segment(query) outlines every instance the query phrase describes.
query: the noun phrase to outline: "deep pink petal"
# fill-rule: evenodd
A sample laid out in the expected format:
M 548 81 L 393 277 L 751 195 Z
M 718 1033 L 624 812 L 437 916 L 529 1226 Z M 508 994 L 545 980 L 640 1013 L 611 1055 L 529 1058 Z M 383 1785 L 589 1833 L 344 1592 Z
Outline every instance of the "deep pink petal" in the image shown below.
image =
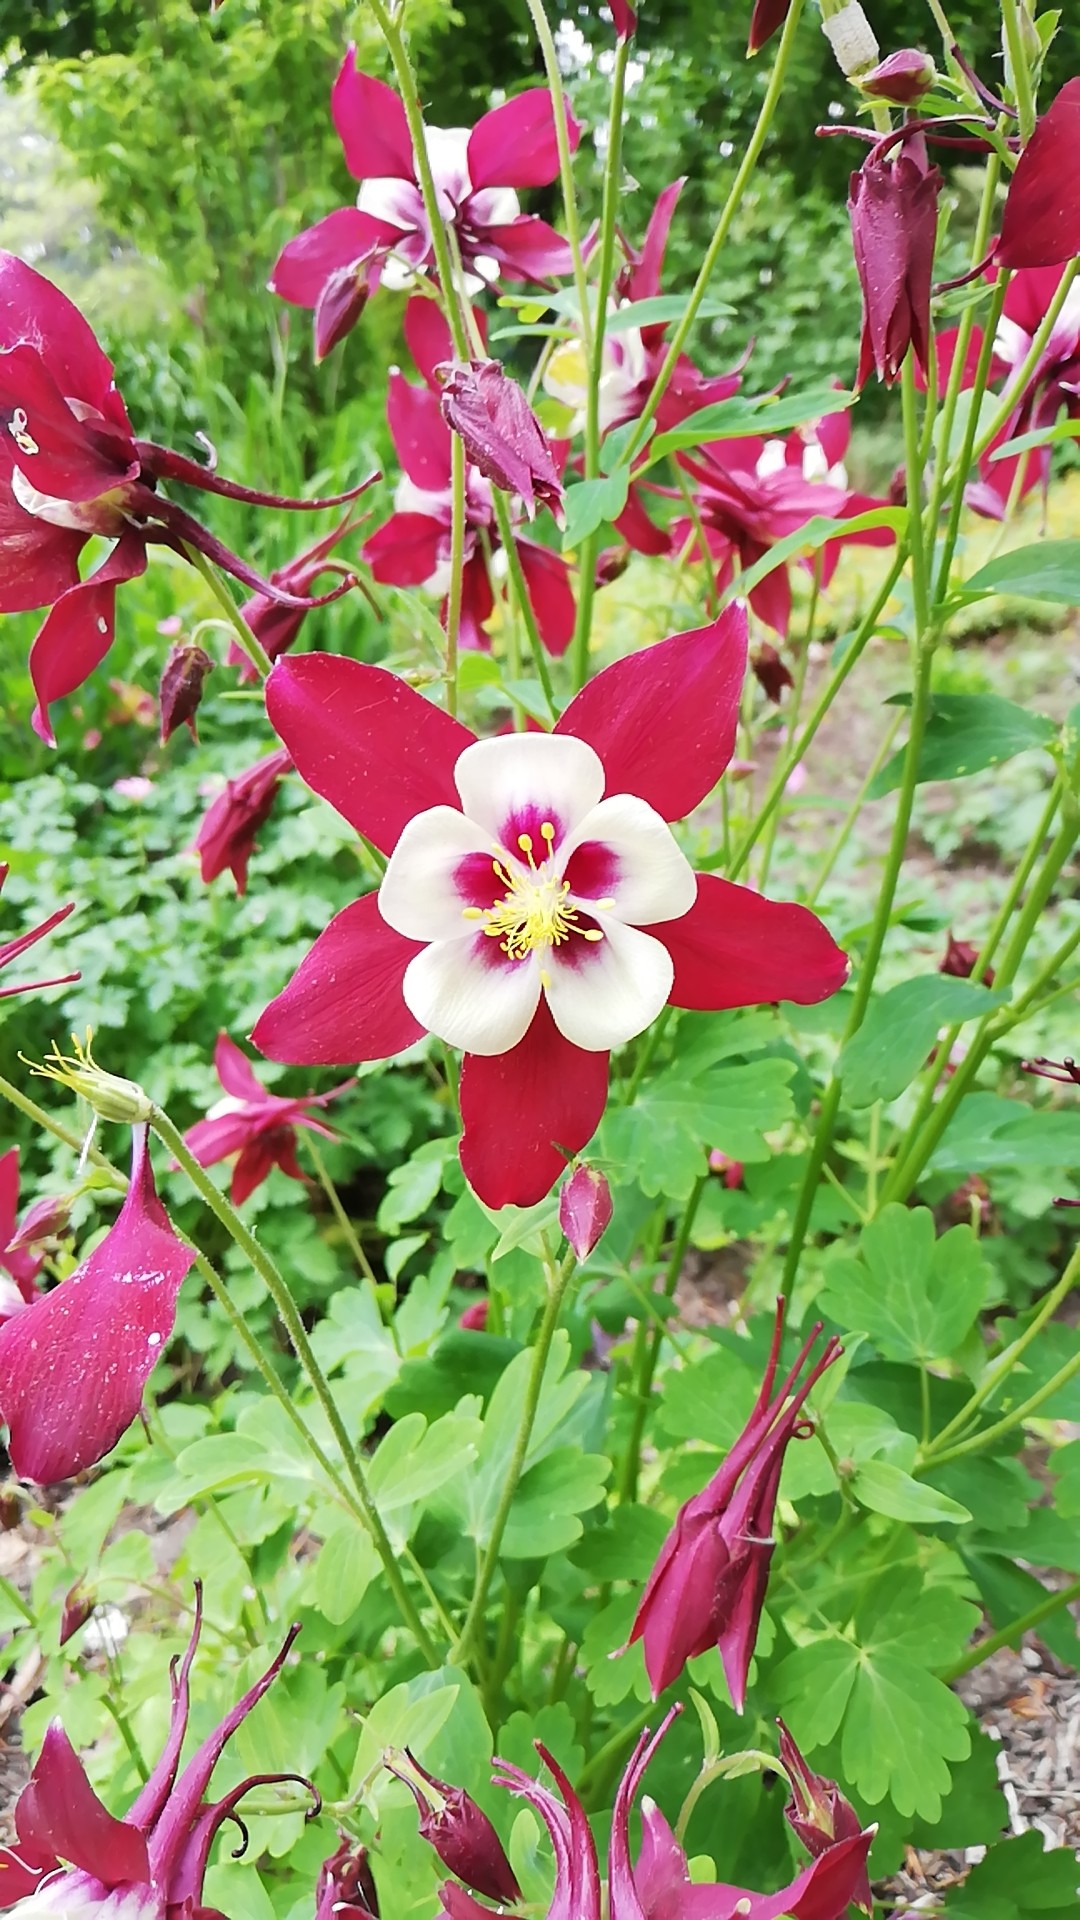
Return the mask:
M 790 581 L 787 564 L 781 564 L 765 575 L 751 591 L 749 597 L 750 606 L 759 619 L 782 638 L 786 637 L 791 615 L 792 601 Z M 744 568 L 754 564 L 754 559 L 745 545 L 741 557 Z
M 30 345 L 17 345 L 0 355 L 0 406 L 15 446 L 4 446 L 31 485 L 43 493 L 74 502 L 86 502 L 137 476 L 140 468 L 131 436 L 120 442 L 115 430 L 95 435 L 89 423 L 78 419 L 39 353 Z M 14 439 L 13 413 L 17 408 L 24 420 L 19 439 Z
M 587 684 L 561 716 L 554 731 L 574 734 L 594 747 L 605 765 L 607 794 L 629 792 L 647 800 L 667 821 L 684 817 L 712 790 L 733 754 L 747 652 L 746 611 L 732 604 L 709 626 L 673 637 L 610 665 Z
M 398 232 L 391 224 L 353 207 L 345 207 L 334 211 L 287 243 L 279 255 L 269 278 L 269 289 L 288 302 L 309 309 L 316 307 L 327 283 L 333 276 L 366 260 L 380 247 L 393 244 Z
M 414 157 L 404 107 L 397 93 L 385 83 L 358 71 L 355 45 L 350 45 L 334 82 L 331 99 L 332 118 L 343 147 L 346 164 L 353 177 L 359 180 L 376 177 L 415 180 Z
M 56 744 L 47 712 L 51 703 L 80 687 L 106 655 L 114 638 L 115 586 L 141 574 L 146 568 L 146 549 L 142 537 L 134 529 L 123 534 L 110 555 L 90 578 L 69 589 L 57 600 L 35 638 L 30 655 L 30 675 L 38 702 L 31 724 L 48 745 Z
M 494 597 L 487 566 L 483 553 L 478 550 L 464 565 L 462 583 L 462 598 L 459 643 L 464 650 L 488 650 L 491 642 L 485 629 L 494 609 Z M 446 619 L 445 602 L 442 615 L 444 626 Z
M 54 1719 L 49 1725 L 29 1782 L 18 1799 L 16 1815 L 18 1838 L 26 1847 L 76 1866 L 111 1888 L 126 1882 L 146 1883 L 150 1876 L 145 1836 L 135 1827 L 112 1816 L 95 1793 L 60 1721 Z
M 468 142 L 468 170 L 474 191 L 489 187 L 529 188 L 548 185 L 558 177 L 559 161 L 552 97 L 546 86 L 528 89 L 488 112 L 474 126 Z M 568 133 L 571 153 L 577 150 L 581 129 L 568 111 Z
M 620 535 L 635 551 L 652 556 L 667 555 L 671 550 L 671 536 L 669 531 L 657 526 L 646 511 L 640 488 L 631 482 L 626 506 L 613 524 Z
M 300 776 L 358 830 L 389 855 L 408 820 L 416 813 L 440 805 L 460 806 L 453 775 L 458 756 L 476 736 L 387 670 L 329 654 L 279 659 L 266 684 L 267 710 L 272 726 L 289 749 Z M 348 1061 L 362 1056 L 346 1053 L 336 1057 Z
M 874 1833 L 872 1829 L 834 1844 L 803 1870 L 789 1886 L 767 1896 L 722 1883 L 689 1885 L 679 1890 L 677 1899 L 663 1899 L 649 1920 L 732 1920 L 737 1913 L 747 1920 L 805 1920 L 836 1920 L 843 1915 L 860 1883 Z
M 641 249 L 636 261 L 626 277 L 627 296 L 634 301 L 654 297 L 660 293 L 663 262 L 672 218 L 685 181 L 685 176 L 673 181 L 659 194 L 652 210 Z
M 584 1051 L 562 1038 L 543 1000 L 524 1039 L 507 1054 L 488 1057 L 464 1055 L 460 1086 L 463 1127 L 460 1157 L 469 1184 L 486 1206 L 531 1205 L 544 1198 L 566 1167 L 568 1157 L 584 1148 L 601 1121 L 607 1097 L 608 1054 Z
M 24 511 L 4 485 L 0 483 L 0 613 L 20 612 L 50 605 L 79 581 L 78 558 L 89 535 L 74 529 L 56 527 Z
M 718 1010 L 778 1001 L 807 1005 L 826 999 L 845 983 L 849 963 L 824 926 L 810 910 L 797 904 L 776 902 L 712 874 L 699 874 L 697 901 L 683 918 L 649 927 L 649 932 L 665 944 L 676 966 L 671 1004 L 698 1010 Z
M 196 1123 L 184 1133 L 184 1139 L 189 1151 L 201 1166 L 211 1166 L 239 1151 L 259 1132 L 260 1120 L 249 1113 L 233 1113 L 205 1119 Z
M 418 370 L 429 387 L 436 387 L 435 367 L 455 359 L 453 344 L 448 324 L 436 301 L 417 293 L 407 301 L 404 318 L 404 334 L 409 351 Z M 486 321 L 483 313 L 477 310 L 475 317 L 479 324 L 481 336 L 486 341 Z
M 171 1333 L 178 1291 L 195 1254 L 175 1236 L 155 1192 L 144 1127 L 134 1129 L 132 1181 L 118 1220 L 76 1273 L 0 1329 L 0 1412 L 8 1424 L 11 1461 L 18 1475 L 48 1485 L 83 1470 L 106 1455 L 138 1414 L 144 1386 Z
M 451 432 L 441 413 L 438 395 L 427 386 L 418 386 L 406 380 L 399 370 L 391 369 L 387 400 L 387 420 L 400 464 L 414 484 L 428 491 L 443 491 L 451 485 Z
M 344 908 L 316 941 L 285 988 L 259 1016 L 251 1040 L 268 1058 L 292 1064 L 338 1064 L 391 1057 L 420 1039 L 424 1031 L 405 1007 L 400 986 L 406 966 L 422 946 L 394 932 L 381 917 L 376 894 L 370 894 Z
M 563 654 L 573 638 L 576 618 L 576 604 L 571 586 L 568 564 L 562 556 L 538 543 L 519 537 L 516 544 L 530 600 L 543 644 L 548 652 L 557 657 Z
M 240 1206 L 249 1196 L 269 1175 L 278 1157 L 274 1141 L 268 1135 L 249 1140 L 240 1153 L 233 1169 L 230 1186 L 230 1198 L 234 1206 Z
M 224 1031 L 218 1033 L 214 1051 L 214 1063 L 217 1076 L 226 1093 L 236 1099 L 258 1103 L 267 1102 L 267 1090 L 255 1075 L 252 1065 L 240 1048 Z
M 94 406 L 115 428 L 130 434 L 130 423 L 114 382 L 113 369 L 80 311 L 50 281 L 10 253 L 0 252 L 0 351 L 25 343 L 38 351 L 62 394 Z
M 572 253 L 568 242 L 552 227 L 538 216 L 524 215 L 504 224 L 487 226 L 474 224 L 471 229 L 473 252 L 493 256 L 511 277 L 527 280 L 545 280 L 551 277 L 569 274 L 572 269 Z
M 400 586 L 421 586 L 434 575 L 450 544 L 450 528 L 431 516 L 410 512 L 394 514 L 365 541 L 362 555 L 371 567 L 373 576 L 379 583 Z
M 1080 76 L 1067 81 L 1037 124 L 1009 182 L 996 257 L 1001 266 L 1011 269 L 1045 268 L 1063 263 L 1080 253 L 1080 201 L 1075 190 L 1076 155 L 1080 145 Z
M 15 1146 L 6 1151 L 0 1158 L 0 1259 L 14 1237 L 18 1208 L 19 1182 L 19 1148 Z

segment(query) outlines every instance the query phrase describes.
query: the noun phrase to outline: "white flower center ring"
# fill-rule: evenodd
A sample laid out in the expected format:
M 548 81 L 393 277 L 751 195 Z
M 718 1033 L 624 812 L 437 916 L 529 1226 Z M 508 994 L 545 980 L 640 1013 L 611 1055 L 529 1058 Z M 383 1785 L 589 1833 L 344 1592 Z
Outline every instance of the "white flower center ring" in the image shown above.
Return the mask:
M 669 997 L 674 971 L 666 946 L 640 928 L 682 917 L 693 905 L 698 882 L 664 820 L 644 800 L 629 794 L 604 795 L 605 769 L 593 748 L 572 736 L 524 734 L 477 742 L 460 754 L 454 771 L 462 811 L 444 805 L 415 815 L 402 833 L 379 890 L 379 909 L 388 925 L 424 946 L 405 970 L 402 994 L 415 1019 L 448 1044 L 488 1057 L 509 1051 L 525 1036 L 542 995 L 565 1039 L 588 1051 L 603 1051 L 626 1042 L 651 1024 Z

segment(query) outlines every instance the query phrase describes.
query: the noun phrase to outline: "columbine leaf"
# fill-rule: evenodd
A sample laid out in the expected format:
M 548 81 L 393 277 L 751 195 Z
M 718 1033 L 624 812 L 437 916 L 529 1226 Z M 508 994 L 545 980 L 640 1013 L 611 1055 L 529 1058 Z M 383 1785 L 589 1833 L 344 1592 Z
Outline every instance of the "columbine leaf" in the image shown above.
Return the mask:
M 971 576 L 963 588 L 966 595 L 1007 593 L 1068 604 L 1074 607 L 1080 600 L 1080 538 L 1043 541 L 999 555 Z
M 794 1109 L 788 1085 L 796 1070 L 793 1061 L 770 1058 L 712 1068 L 689 1080 L 681 1064 L 658 1076 L 640 1092 L 632 1107 L 610 1108 L 603 1125 L 602 1152 L 628 1182 L 635 1181 L 648 1196 L 663 1194 L 675 1200 L 687 1198 L 696 1179 L 705 1171 L 707 1150 L 718 1147 L 733 1158 L 751 1162 L 769 1157 L 764 1135 L 793 1118 Z
M 1010 990 L 993 991 L 973 981 L 935 973 L 903 982 L 872 999 L 863 1024 L 842 1049 L 839 1064 L 847 1105 L 857 1108 L 870 1106 L 879 1099 L 892 1100 L 905 1090 L 924 1063 L 942 1026 L 977 1018 L 1009 1001 Z
M 969 1510 L 950 1497 L 924 1485 L 891 1462 L 871 1459 L 857 1468 L 850 1481 L 852 1491 L 860 1504 L 872 1511 L 912 1524 L 959 1523 L 970 1521 L 972 1516 Z
M 949 1355 L 962 1342 L 988 1297 L 993 1275 L 970 1228 L 961 1224 L 937 1240 L 930 1210 L 890 1204 L 861 1231 L 858 1258 L 840 1257 L 829 1265 L 821 1305 L 841 1327 L 866 1333 L 886 1360 L 928 1362 Z
M 916 769 L 918 782 L 958 778 L 1000 764 L 1027 749 L 1047 746 L 1058 734 L 1054 722 L 995 694 L 934 694 Z M 906 761 L 906 749 L 901 749 L 884 764 L 867 790 L 869 799 L 881 798 L 900 786 Z
M 613 522 L 625 508 L 629 490 L 630 470 L 624 466 L 615 469 L 612 473 L 567 486 L 564 497 L 565 524 L 562 541 L 563 551 L 571 550 L 606 521 Z

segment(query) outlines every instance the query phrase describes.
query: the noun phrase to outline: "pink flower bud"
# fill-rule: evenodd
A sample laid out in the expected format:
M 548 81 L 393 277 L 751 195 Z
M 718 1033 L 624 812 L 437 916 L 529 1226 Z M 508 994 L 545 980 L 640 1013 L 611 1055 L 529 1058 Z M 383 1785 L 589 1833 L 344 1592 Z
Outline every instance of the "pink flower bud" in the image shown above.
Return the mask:
M 629 39 L 637 29 L 637 11 L 628 4 L 628 0 L 608 0 L 617 37 L 621 40 Z
M 186 724 L 196 740 L 195 715 L 202 697 L 203 685 L 214 664 L 209 654 L 200 645 L 188 643 L 175 645 L 169 653 L 160 681 L 159 696 L 161 715 L 161 743 L 166 743 L 178 726 Z
M 489 1305 L 487 1297 L 477 1301 L 464 1310 L 459 1319 L 459 1327 L 468 1330 L 485 1330 L 487 1324 Z
M 856 386 L 862 388 L 872 368 L 886 385 L 895 384 L 910 346 L 925 375 L 930 332 L 930 302 L 941 173 L 927 162 L 915 141 L 894 158 L 881 158 L 876 146 L 851 179 L 848 208 L 851 219 L 854 253 L 863 296 L 863 332 Z
M 489 1818 L 466 1792 L 431 1775 L 406 1751 L 403 1757 L 408 1769 L 384 1763 L 412 1791 L 420 1814 L 419 1829 L 444 1865 L 471 1889 L 503 1905 L 520 1900 L 520 1890 L 503 1846 Z
M 563 490 L 545 434 L 521 387 L 506 375 L 500 363 L 492 360 L 450 365 L 439 404 L 445 421 L 462 438 L 468 460 L 495 486 L 521 498 L 531 519 L 535 515 L 536 502 L 546 503 L 561 521 Z
M 34 1247 L 60 1236 L 65 1232 L 69 1221 L 73 1196 L 67 1194 L 46 1196 L 35 1202 L 27 1209 L 5 1252 L 13 1253 Z
M 783 1720 L 777 1720 L 780 1731 L 780 1756 L 790 1784 L 791 1794 L 784 1810 L 788 1823 L 815 1860 L 836 1843 L 850 1839 L 862 1832 L 862 1824 L 855 1810 L 833 1781 L 815 1773 L 809 1768 Z M 848 1897 L 850 1902 L 869 1915 L 873 1913 L 873 1898 L 864 1865 Z
M 901 106 L 915 105 L 936 80 L 936 69 L 930 56 L 916 49 L 904 48 L 889 56 L 869 71 L 858 76 L 858 84 L 867 94 Z
M 724 1186 L 730 1190 L 735 1190 L 742 1185 L 745 1170 L 742 1162 L 731 1158 L 721 1150 L 715 1149 L 709 1153 L 709 1169 L 721 1176 Z
M 580 1165 L 574 1169 L 562 1187 L 559 1208 L 559 1222 L 561 1229 L 578 1260 L 584 1261 L 596 1246 L 611 1221 L 613 1210 L 610 1188 L 606 1176 L 591 1167 Z
M 317 1880 L 315 1920 L 378 1920 L 378 1903 L 376 1890 L 367 1859 L 367 1849 L 343 1836 L 336 1852 L 323 1863 Z
M 64 1600 L 58 1642 L 62 1648 L 87 1621 L 94 1610 L 95 1601 L 78 1581 L 69 1591 Z

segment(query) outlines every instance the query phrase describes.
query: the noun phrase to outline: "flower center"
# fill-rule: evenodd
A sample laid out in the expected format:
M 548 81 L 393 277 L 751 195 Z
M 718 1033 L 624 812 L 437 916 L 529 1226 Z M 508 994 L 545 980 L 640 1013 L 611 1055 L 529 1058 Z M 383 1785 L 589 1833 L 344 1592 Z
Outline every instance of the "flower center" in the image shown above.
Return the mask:
M 520 960 L 536 949 L 548 949 L 564 944 L 574 934 L 593 943 L 604 939 L 601 930 L 581 927 L 578 907 L 570 899 L 570 884 L 557 872 L 552 853 L 555 832 L 554 824 L 546 820 L 539 828 L 545 851 L 540 863 L 536 863 L 533 837 L 527 833 L 519 834 L 516 844 L 528 863 L 527 871 L 516 870 L 500 859 L 492 860 L 493 871 L 506 890 L 503 898 L 490 908 L 463 908 L 464 917 L 480 921 L 482 933 L 498 941 L 502 951 L 512 960 Z
M 40 450 L 38 444 L 28 429 L 28 417 L 24 408 L 18 407 L 13 412 L 9 425 L 9 431 L 20 451 L 27 456 L 36 455 Z

